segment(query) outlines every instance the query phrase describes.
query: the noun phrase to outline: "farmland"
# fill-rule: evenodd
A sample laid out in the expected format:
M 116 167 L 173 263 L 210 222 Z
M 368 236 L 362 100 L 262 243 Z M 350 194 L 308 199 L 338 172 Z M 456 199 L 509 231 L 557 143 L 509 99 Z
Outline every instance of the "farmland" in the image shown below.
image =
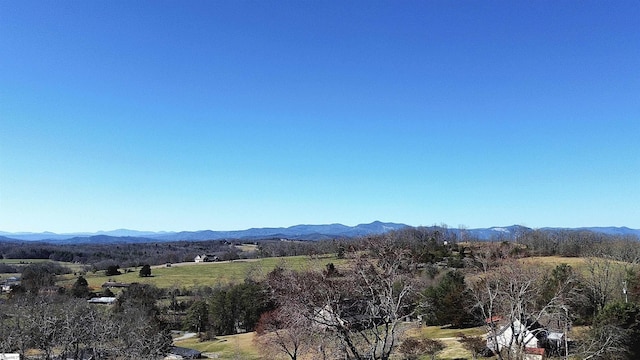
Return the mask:
M 338 259 L 334 256 L 326 255 L 317 257 L 302 256 L 236 260 L 232 261 L 195 263 L 195 262 L 172 264 L 168 267 L 164 265 L 152 267 L 152 277 L 139 277 L 139 268 L 121 269 L 124 273 L 116 276 L 106 276 L 103 271 L 89 272 L 85 275 L 90 287 L 94 289 L 99 289 L 101 285 L 109 280 L 126 283 L 131 283 L 135 282 L 154 285 L 160 288 L 189 288 L 206 286 L 211 287 L 219 285 L 242 282 L 245 278 L 261 279 L 276 266 L 280 266 L 297 270 L 308 269 L 323 269 L 329 262 L 337 266 L 342 266 L 348 262 L 344 259 Z M 76 278 L 72 275 L 64 275 L 59 284 L 65 286 L 71 285 Z

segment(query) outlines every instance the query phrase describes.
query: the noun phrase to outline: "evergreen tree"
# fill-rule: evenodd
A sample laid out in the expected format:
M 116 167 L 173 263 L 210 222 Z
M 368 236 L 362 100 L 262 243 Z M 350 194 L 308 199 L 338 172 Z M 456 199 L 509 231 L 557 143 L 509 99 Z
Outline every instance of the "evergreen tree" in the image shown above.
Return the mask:
M 70 292 L 73 297 L 81 298 L 85 298 L 89 296 L 91 292 L 89 288 L 87 280 L 82 276 L 79 276 L 73 285 Z
M 455 270 L 445 273 L 437 285 L 429 287 L 424 291 L 424 295 L 427 301 L 430 305 L 430 312 L 426 315 L 432 324 L 437 325 L 445 325 L 450 324 L 454 327 L 463 327 L 473 325 L 475 320 L 474 317 L 468 310 L 470 308 L 468 291 L 465 283 L 464 276 L 460 271 Z
M 147 265 L 143 265 L 139 272 L 139 276 L 142 277 L 150 277 L 151 275 L 151 270 L 150 265 L 146 264 Z

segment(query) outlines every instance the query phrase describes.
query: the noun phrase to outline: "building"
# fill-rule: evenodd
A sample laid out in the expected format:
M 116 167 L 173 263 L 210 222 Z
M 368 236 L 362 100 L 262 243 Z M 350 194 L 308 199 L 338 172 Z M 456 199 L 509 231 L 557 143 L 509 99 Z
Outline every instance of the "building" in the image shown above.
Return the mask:
M 18 353 L 0 353 L 0 360 L 20 360 L 20 354 Z
M 11 292 L 12 288 L 12 287 L 20 285 L 20 279 L 14 276 L 12 276 L 1 282 L 0 283 L 0 291 L 3 292 Z
M 102 284 L 102 288 L 128 288 L 131 284 L 128 283 L 124 283 L 116 282 L 109 280 L 111 281 L 106 282 Z
M 496 328 L 495 339 L 492 335 L 487 337 L 487 347 L 492 350 L 502 351 L 506 348 L 515 351 L 524 351 L 524 358 L 528 360 L 540 360 L 544 359 L 545 351 L 543 344 L 547 340 L 548 333 L 542 325 L 534 321 L 528 321 L 524 324 L 517 319 L 510 322 L 506 322 L 500 321 L 496 323 L 499 318 L 486 319 L 488 323 L 491 321 Z
M 523 360 L 543 360 L 546 358 L 545 355 L 545 349 L 543 348 L 525 348 L 525 353 L 523 357 Z
M 194 259 L 194 262 L 198 263 L 203 262 L 219 261 L 219 257 L 216 255 L 210 255 L 205 254 L 201 255 L 197 255 Z
M 88 300 L 87 301 L 88 303 L 95 304 L 102 304 L 111 305 L 115 303 L 116 301 L 116 297 L 96 297 Z

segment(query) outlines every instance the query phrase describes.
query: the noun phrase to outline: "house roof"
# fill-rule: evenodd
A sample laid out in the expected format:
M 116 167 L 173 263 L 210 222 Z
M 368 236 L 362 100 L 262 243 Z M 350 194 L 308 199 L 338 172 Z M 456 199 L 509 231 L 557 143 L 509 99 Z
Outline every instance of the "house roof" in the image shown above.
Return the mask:
M 489 318 L 486 318 L 485 321 L 486 324 L 496 323 L 501 321 L 504 319 L 500 316 L 493 316 Z
M 559 332 L 549 332 L 547 339 L 552 340 L 561 340 L 564 338 L 564 334 Z
M 201 357 L 201 352 L 197 351 L 198 350 L 182 347 L 174 346 L 169 350 L 170 354 L 178 355 L 184 358 L 189 359 L 197 359 Z
M 545 353 L 545 349 L 543 348 L 525 348 L 525 353 L 529 354 L 540 355 L 544 355 Z
M 96 297 L 88 300 L 87 299 L 88 303 L 108 304 L 111 304 L 115 303 L 116 299 L 115 297 Z

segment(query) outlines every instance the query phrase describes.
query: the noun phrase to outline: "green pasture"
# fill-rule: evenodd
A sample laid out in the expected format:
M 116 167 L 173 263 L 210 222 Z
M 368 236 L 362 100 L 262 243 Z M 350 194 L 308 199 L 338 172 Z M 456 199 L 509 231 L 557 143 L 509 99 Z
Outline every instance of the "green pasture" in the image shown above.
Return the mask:
M 39 263 L 48 262 L 52 260 L 46 259 L 0 259 L 0 263 L 2 264 L 15 265 L 26 265 L 24 266 L 34 263 Z M 62 264 L 70 264 L 68 263 L 59 263 Z
M 470 328 L 460 329 L 452 328 L 448 327 L 430 326 L 422 326 L 421 328 L 415 329 L 410 330 L 409 334 L 412 336 L 418 336 L 430 338 L 434 339 L 447 338 L 451 338 L 458 337 L 461 333 L 467 336 L 481 336 L 485 334 L 486 330 L 484 326 Z
M 543 267 L 552 268 L 556 266 L 564 263 L 569 265 L 575 269 L 581 269 L 585 266 L 586 258 L 576 257 L 545 256 L 538 256 L 534 257 L 522 258 L 523 263 L 527 264 L 531 264 L 542 265 Z
M 588 275 L 590 265 L 590 261 L 601 262 L 610 261 L 610 271 L 619 271 L 623 272 L 626 270 L 633 270 L 638 271 L 638 264 L 632 264 L 619 261 L 595 258 L 579 257 L 571 257 L 549 256 L 544 257 L 540 256 L 541 257 L 531 257 L 522 259 L 523 264 L 530 266 L 539 266 L 544 269 L 551 270 L 562 263 L 570 265 L 577 274 Z M 603 271 L 602 269 L 598 271 Z
M 218 337 L 214 340 L 200 342 L 198 338 L 193 338 L 176 342 L 173 345 L 194 349 L 204 353 L 210 353 L 218 359 L 237 359 L 256 360 L 261 359 L 259 352 L 253 341 L 254 332 L 242 334 Z
M 437 359 L 445 360 L 452 359 L 470 359 L 471 355 L 469 351 L 463 348 L 462 344 L 458 340 L 458 338 L 461 333 L 467 336 L 482 336 L 486 333 L 486 329 L 482 326 L 473 328 L 459 329 L 447 327 L 431 326 L 422 326 L 410 329 L 406 333 L 407 337 L 437 339 L 443 342 L 446 347 L 442 352 L 438 354 Z M 424 355 L 421 359 L 428 359 L 428 356 Z
M 152 277 L 139 277 L 139 268 L 121 269 L 124 274 L 108 277 L 104 275 L 104 271 L 99 271 L 95 273 L 89 272 L 85 276 L 91 288 L 98 289 L 110 279 L 116 282 L 130 283 L 135 282 L 152 284 L 161 288 L 189 288 L 201 286 L 208 286 L 212 287 L 217 285 L 242 282 L 247 278 L 261 279 L 278 265 L 297 270 L 306 269 L 324 269 L 328 263 L 334 263 L 336 267 L 344 266 L 348 260 L 338 259 L 333 255 L 326 255 L 312 258 L 308 256 L 301 256 L 239 260 L 220 262 L 194 263 L 185 263 L 173 264 L 169 267 L 163 265 L 152 267 Z M 62 276 L 58 284 L 69 286 L 75 281 L 75 277 L 71 275 Z
M 47 259 L 0 259 L 0 264 L 5 264 L 14 266 L 19 268 L 27 266 L 33 264 L 46 263 L 50 262 L 55 263 L 68 268 L 73 272 L 82 272 L 86 265 L 76 263 L 55 261 Z M 20 273 L 0 273 L 0 279 L 9 278 L 7 277 L 15 276 L 20 277 Z
M 258 250 L 258 246 L 253 244 L 244 244 L 240 245 L 236 245 L 235 247 L 241 251 L 244 252 L 249 252 L 256 251 Z
M 26 266 L 32 264 L 52 262 L 71 269 L 73 271 L 77 271 L 83 268 L 86 265 L 76 263 L 68 262 L 55 261 L 47 259 L 0 259 L 0 264 L 4 264 L 16 266 Z

